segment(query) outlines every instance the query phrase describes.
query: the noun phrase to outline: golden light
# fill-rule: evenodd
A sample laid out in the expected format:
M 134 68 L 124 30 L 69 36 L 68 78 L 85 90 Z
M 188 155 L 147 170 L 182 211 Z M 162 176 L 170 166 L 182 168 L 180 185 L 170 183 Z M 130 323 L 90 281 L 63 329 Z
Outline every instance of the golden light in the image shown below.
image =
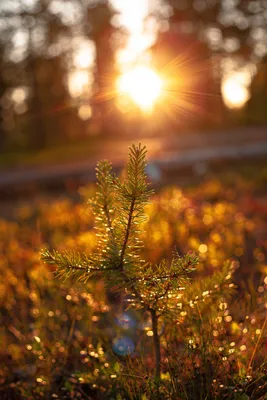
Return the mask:
M 227 107 L 232 108 L 242 108 L 248 100 L 250 95 L 247 87 L 249 83 L 248 79 L 242 72 L 231 75 L 224 80 L 222 86 L 222 92 L 225 103 Z
M 163 83 L 161 78 L 156 72 L 149 68 L 145 66 L 139 66 L 122 75 L 117 82 L 117 88 L 119 93 L 128 95 L 136 104 L 139 107 L 144 111 L 148 111 L 152 109 L 154 104 L 158 99 L 162 92 Z

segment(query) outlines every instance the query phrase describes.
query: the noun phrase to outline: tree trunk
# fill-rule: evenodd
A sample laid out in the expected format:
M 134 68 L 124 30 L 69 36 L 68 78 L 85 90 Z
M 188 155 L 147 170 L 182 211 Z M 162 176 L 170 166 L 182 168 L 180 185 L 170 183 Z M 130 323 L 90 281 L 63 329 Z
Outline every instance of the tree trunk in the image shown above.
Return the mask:
M 161 371 L 161 361 L 160 342 L 160 338 L 158 334 L 158 317 L 155 310 L 151 310 L 150 312 L 151 314 L 152 322 L 153 340 L 155 356 L 156 369 L 155 374 L 155 382 L 157 389 L 157 396 L 159 399 L 159 387 Z

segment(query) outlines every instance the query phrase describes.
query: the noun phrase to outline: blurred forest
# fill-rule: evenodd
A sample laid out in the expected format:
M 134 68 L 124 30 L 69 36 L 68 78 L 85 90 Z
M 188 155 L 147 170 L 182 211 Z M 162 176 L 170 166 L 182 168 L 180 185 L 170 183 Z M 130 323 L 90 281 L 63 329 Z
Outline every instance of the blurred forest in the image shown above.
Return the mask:
M 150 64 L 163 73 L 176 76 L 184 67 L 182 89 L 177 80 L 174 87 L 167 88 L 175 93 L 175 106 L 170 116 L 163 108 L 158 130 L 190 127 L 200 129 L 239 123 L 266 123 L 267 69 L 266 65 L 267 41 L 267 0 L 223 0 L 151 0 L 147 2 L 147 14 L 143 19 L 140 32 L 150 38 L 145 44 L 136 48 L 127 62 L 123 58 L 123 50 L 129 45 L 131 31 L 123 21 L 122 10 L 128 2 L 117 0 L 28 0 L 5 0 L 0 3 L 0 153 L 17 150 L 43 148 L 85 139 L 97 135 L 133 134 L 145 119 L 147 128 L 152 122 L 137 109 L 123 110 L 118 100 L 116 89 L 116 79 L 126 67 L 149 59 Z M 221 93 L 225 76 L 242 69 L 247 71 L 246 85 L 250 87 L 251 97 L 242 110 L 228 110 L 223 101 Z M 183 104 L 177 103 L 179 91 L 184 90 Z M 176 109 L 180 107 L 188 108 L 182 117 Z M 187 103 L 195 104 L 194 109 L 189 107 Z M 190 117 L 196 110 L 197 118 Z

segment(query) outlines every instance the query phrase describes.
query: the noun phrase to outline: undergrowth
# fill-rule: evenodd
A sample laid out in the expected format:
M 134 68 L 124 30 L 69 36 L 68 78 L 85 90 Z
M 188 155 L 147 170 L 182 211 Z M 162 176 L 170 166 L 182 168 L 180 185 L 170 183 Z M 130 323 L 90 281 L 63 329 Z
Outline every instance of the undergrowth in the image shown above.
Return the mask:
M 35 209 L 27 207 L 20 209 L 17 222 L 0 221 L 1 272 L 3 280 L 0 286 L 1 338 L 1 395 L 17 398 L 110 399 L 264 399 L 266 391 L 266 259 L 267 253 L 266 232 L 266 215 L 262 207 L 252 214 L 244 201 L 247 187 L 223 188 L 219 182 L 208 182 L 187 193 L 176 187 L 164 189 L 148 202 L 150 194 L 146 181 L 144 149 L 133 146 L 131 155 L 133 164 L 128 167 L 128 175 L 121 181 L 112 174 L 111 167 L 107 162 L 98 164 L 98 181 L 97 194 L 92 204 L 94 213 L 66 199 L 50 203 L 41 202 Z M 40 264 L 37 249 L 44 246 L 58 250 L 43 252 L 44 260 L 59 264 L 60 269 Z M 92 188 L 84 188 L 81 195 L 84 199 L 93 194 Z M 133 194 L 140 196 L 136 208 L 132 207 Z M 63 282 L 54 278 L 55 273 L 68 278 Z M 112 210 L 110 221 L 105 213 L 106 207 Z M 93 227 L 95 222 L 100 236 L 96 236 Z M 134 164 L 139 157 L 139 170 Z M 134 178 L 137 171 L 140 179 Z

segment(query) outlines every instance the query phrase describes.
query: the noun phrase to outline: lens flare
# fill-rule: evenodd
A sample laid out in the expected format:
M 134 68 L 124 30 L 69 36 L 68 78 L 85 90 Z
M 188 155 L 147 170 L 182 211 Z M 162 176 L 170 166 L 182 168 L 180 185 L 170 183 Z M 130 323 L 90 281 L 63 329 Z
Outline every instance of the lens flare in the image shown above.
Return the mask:
M 118 316 L 117 315 L 116 321 L 118 325 L 119 326 L 125 330 L 134 328 L 136 324 L 136 322 L 130 315 L 126 313 L 123 313 Z
M 131 97 L 134 102 L 138 106 L 145 111 L 149 111 L 153 106 L 158 99 L 162 91 L 163 82 L 157 73 L 151 69 L 145 66 L 139 66 L 122 75 L 118 80 L 117 83 L 118 92 L 121 94 L 125 94 Z
M 124 356 L 129 355 L 134 352 L 135 346 L 133 342 L 129 337 L 125 336 L 113 340 L 112 347 L 113 351 L 120 356 Z

